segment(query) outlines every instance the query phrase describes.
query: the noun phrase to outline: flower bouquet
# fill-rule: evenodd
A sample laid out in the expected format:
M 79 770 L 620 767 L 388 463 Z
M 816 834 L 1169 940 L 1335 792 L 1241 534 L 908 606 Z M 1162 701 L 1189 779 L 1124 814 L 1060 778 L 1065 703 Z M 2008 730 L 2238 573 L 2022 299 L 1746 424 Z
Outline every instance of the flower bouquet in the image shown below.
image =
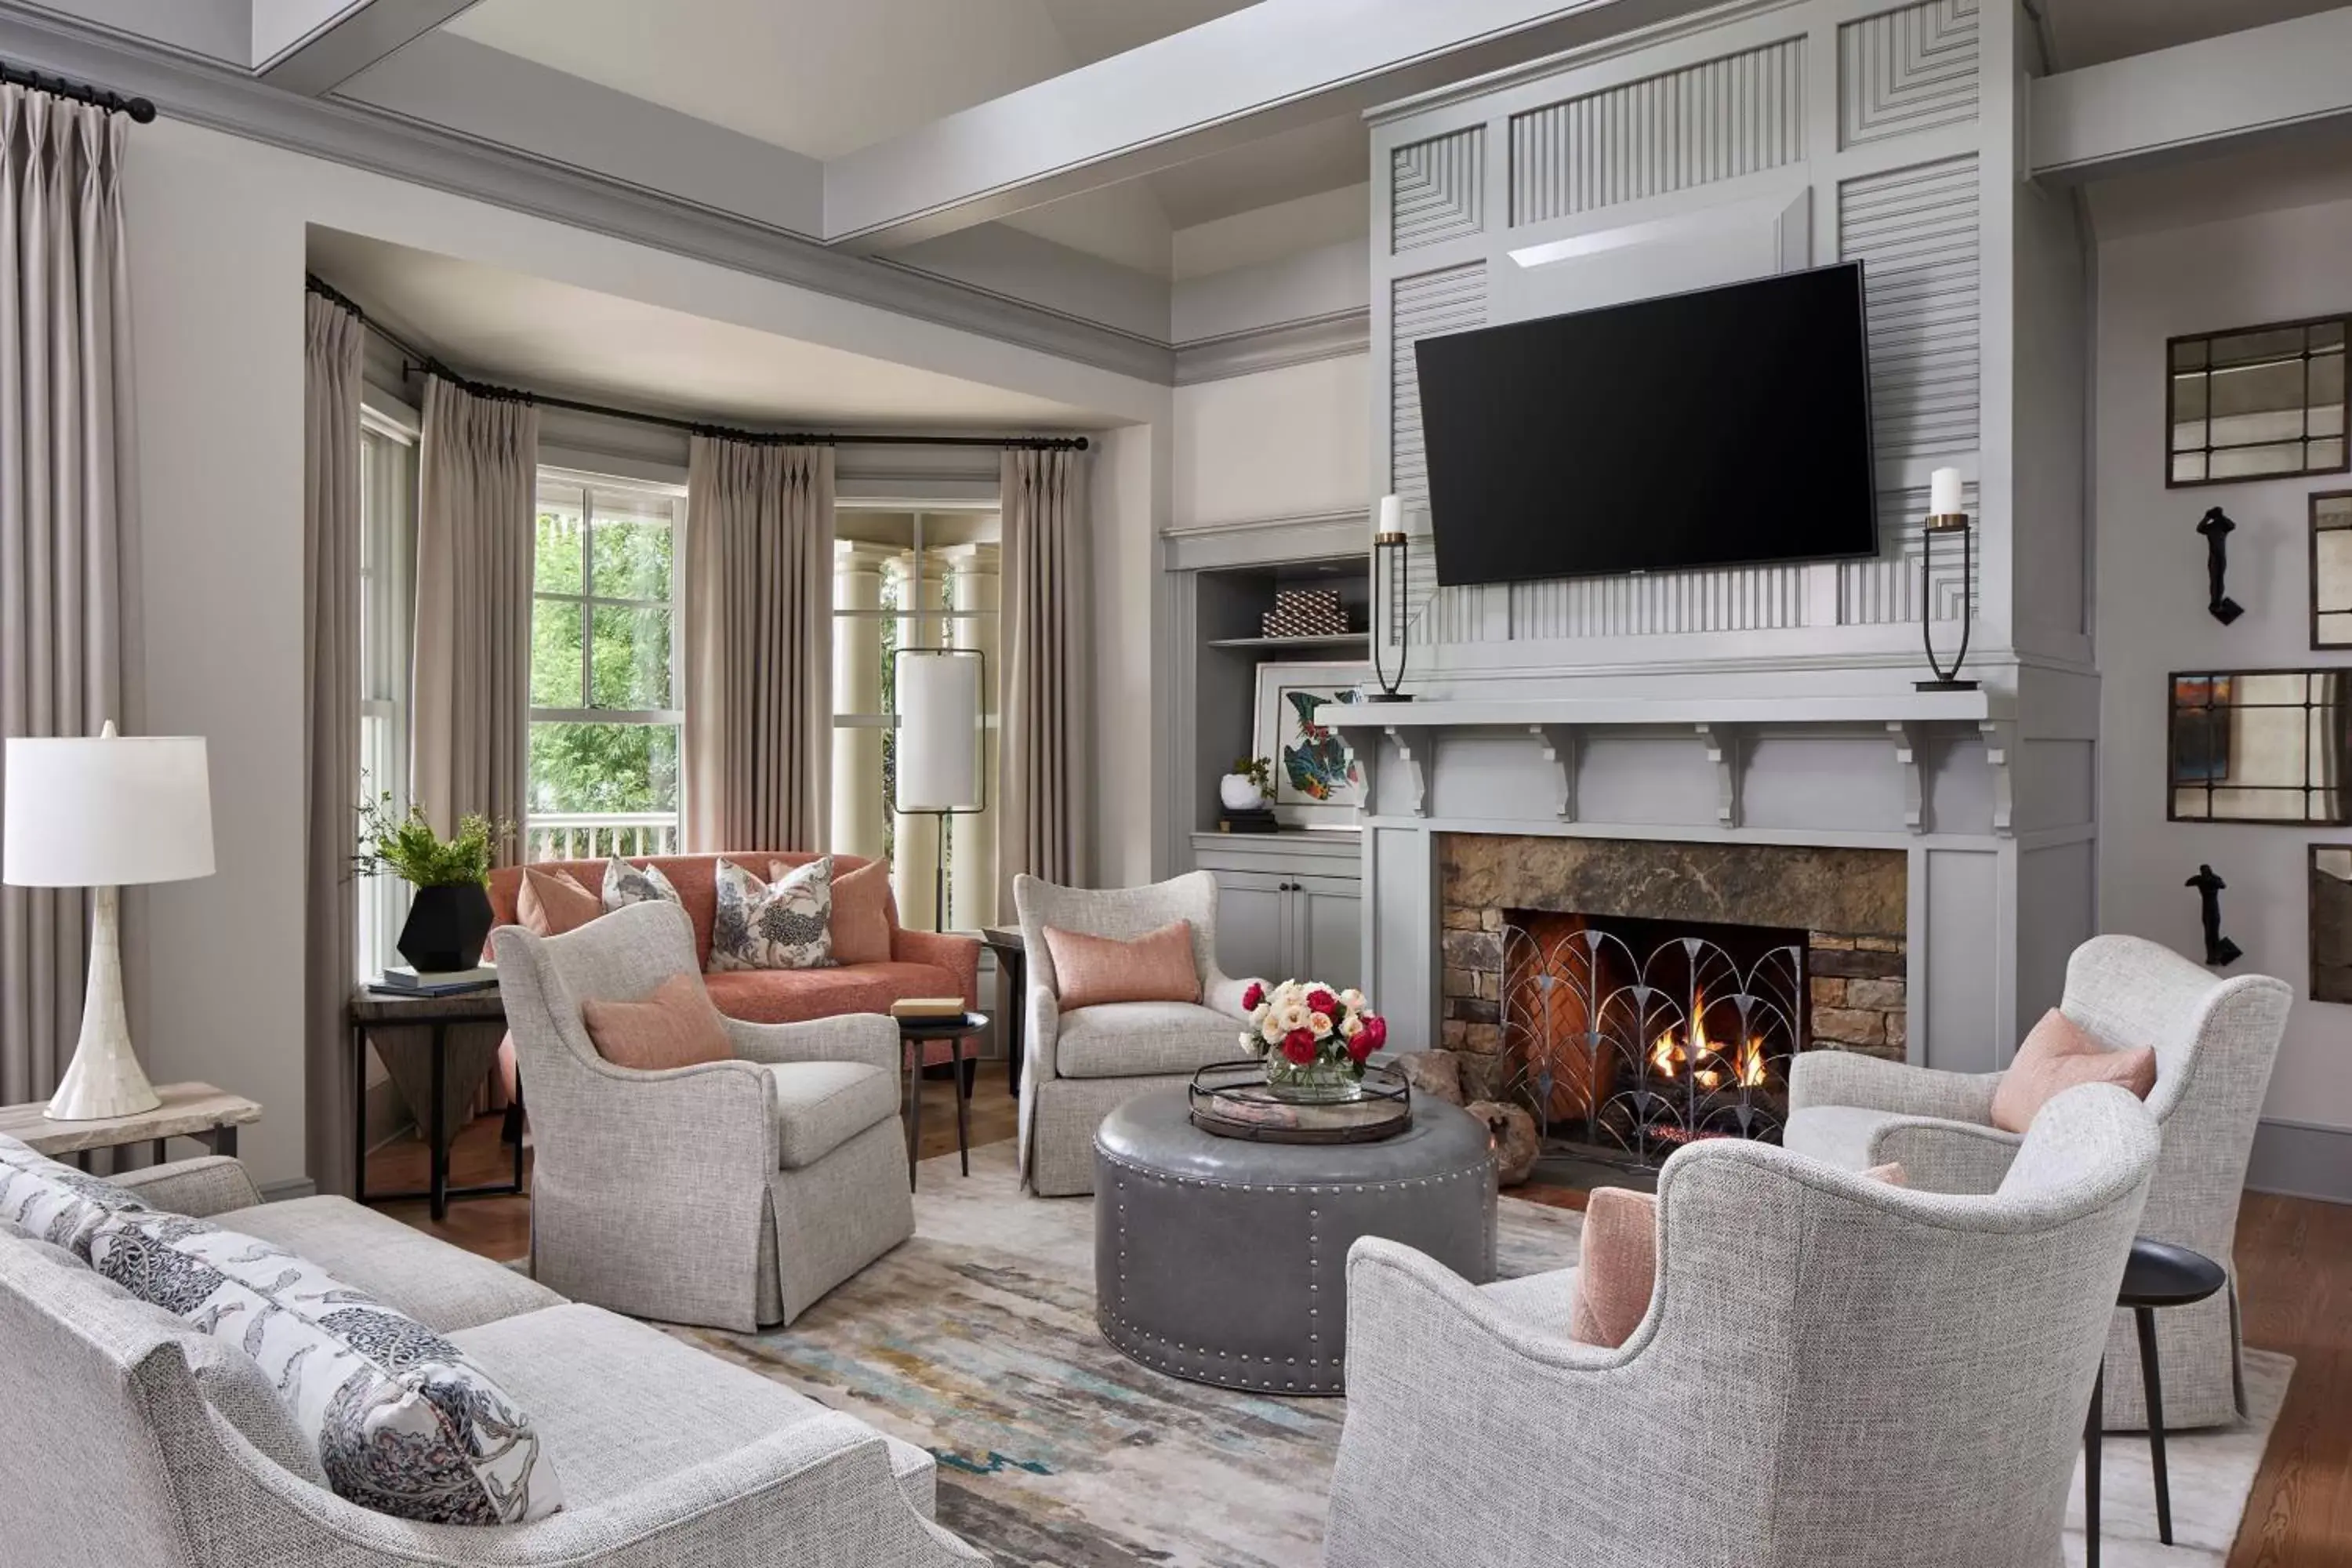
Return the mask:
M 1268 1089 L 1276 1098 L 1297 1103 L 1342 1102 L 1359 1098 L 1365 1062 L 1386 1040 L 1386 1021 L 1370 1010 L 1365 995 L 1354 989 L 1335 990 L 1318 982 L 1290 980 L 1269 990 L 1262 982 L 1252 982 L 1242 998 L 1252 1026 L 1241 1037 L 1243 1045 L 1265 1062 Z

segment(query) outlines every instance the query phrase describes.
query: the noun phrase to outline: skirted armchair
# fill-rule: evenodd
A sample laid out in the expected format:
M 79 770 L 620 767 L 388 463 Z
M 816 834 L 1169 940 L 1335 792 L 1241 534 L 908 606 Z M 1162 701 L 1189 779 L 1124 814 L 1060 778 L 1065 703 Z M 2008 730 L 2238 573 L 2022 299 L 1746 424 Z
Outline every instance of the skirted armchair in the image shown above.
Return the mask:
M 1024 937 L 1028 982 L 1026 1041 L 1019 1102 L 1020 1162 L 1024 1184 L 1036 1195 L 1076 1195 L 1094 1191 L 1093 1136 L 1104 1117 L 1133 1095 L 1161 1085 L 1184 1083 L 1198 1068 L 1247 1057 L 1238 1039 L 1247 1019 L 1240 1000 L 1248 982 L 1227 977 L 1219 970 L 1215 955 L 1216 882 L 1206 871 L 1141 888 L 1099 890 L 1062 887 L 1024 875 L 1014 879 L 1014 897 Z M 1121 1002 L 1062 1011 L 1052 955 L 1043 934 L 1046 927 L 1128 941 L 1180 920 L 1189 922 L 1202 1003 Z
M 2110 1048 L 2151 1047 L 2157 1057 L 2157 1079 L 2147 1103 L 2164 1142 L 2143 1221 L 2143 1234 L 2205 1254 L 2232 1273 L 2231 1289 L 2196 1305 L 2156 1313 L 2167 1427 L 2179 1429 L 2227 1424 L 2241 1415 L 2242 1400 L 2233 1245 L 2242 1185 L 2257 1122 L 2293 994 L 2284 982 L 2259 974 L 2221 979 L 2168 948 L 2138 938 L 2110 934 L 2085 942 L 2070 957 L 2061 1011 Z M 1800 1054 L 1790 1073 L 1787 1147 L 1856 1169 L 1899 1161 L 1915 1186 L 1956 1193 L 1987 1193 L 1998 1188 L 2022 1142 L 1991 1125 L 1990 1107 L 2001 1075 L 1940 1072 L 1832 1050 Z M 2131 1314 L 2116 1313 L 2109 1342 L 2104 1410 L 2109 1430 L 2136 1430 L 2147 1424 L 2137 1347 Z
M 497 932 L 502 988 L 535 1135 L 531 1249 L 537 1279 L 564 1295 L 630 1315 L 744 1331 L 791 1321 L 824 1293 L 913 1233 L 904 1136 L 898 1121 L 900 1039 L 895 1024 L 877 1014 L 774 1026 L 724 1020 L 738 1058 L 654 1072 L 620 1068 L 599 1056 L 582 1022 L 585 1000 L 640 1000 L 674 974 L 699 974 L 693 930 L 684 910 L 665 902 L 629 906 L 561 936 L 539 937 L 514 926 Z
M 2072 1089 L 2045 1110 L 1994 1196 L 1956 1196 L 1900 1188 L 1763 1144 L 1729 1139 L 1698 1142 L 1670 1158 L 1658 1183 L 1657 1274 L 1647 1314 L 1621 1348 L 1589 1347 L 1567 1337 L 1574 1269 L 1475 1288 L 1419 1252 L 1380 1237 L 1357 1241 L 1348 1262 L 1347 1416 L 1329 1502 L 1328 1567 L 1620 1568 L 1632 1563 L 1734 1568 L 2058 1568 L 2067 1495 L 2101 1347 L 2158 1148 L 2152 1119 L 2126 1091 L 2102 1084 Z

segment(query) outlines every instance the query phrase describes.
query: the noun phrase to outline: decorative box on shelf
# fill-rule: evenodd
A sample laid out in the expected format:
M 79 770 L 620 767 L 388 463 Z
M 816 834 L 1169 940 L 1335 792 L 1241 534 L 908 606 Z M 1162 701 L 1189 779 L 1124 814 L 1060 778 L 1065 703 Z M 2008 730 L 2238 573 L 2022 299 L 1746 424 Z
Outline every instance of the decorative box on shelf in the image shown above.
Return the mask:
M 1268 834 L 1279 831 L 1281 825 L 1269 806 L 1255 809 L 1222 811 L 1219 821 L 1219 831 L 1230 834 Z
M 1339 593 L 1337 589 L 1286 589 L 1276 592 L 1274 607 L 1261 616 L 1261 633 L 1267 637 L 1340 637 L 1351 631 Z

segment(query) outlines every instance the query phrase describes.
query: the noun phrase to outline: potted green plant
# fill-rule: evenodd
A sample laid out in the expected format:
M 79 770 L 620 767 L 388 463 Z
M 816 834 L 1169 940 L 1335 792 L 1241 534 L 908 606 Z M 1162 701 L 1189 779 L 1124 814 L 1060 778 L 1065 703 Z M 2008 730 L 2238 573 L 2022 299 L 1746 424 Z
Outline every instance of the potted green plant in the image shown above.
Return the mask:
M 1220 778 L 1220 801 L 1228 811 L 1253 811 L 1264 809 L 1271 794 L 1271 763 L 1269 759 L 1243 757 L 1234 763 L 1232 771 Z
M 457 836 L 445 840 L 436 834 L 420 806 L 412 805 L 404 815 L 395 810 L 389 791 L 359 805 L 359 847 L 353 861 L 361 875 L 393 874 L 416 889 L 396 948 L 419 973 L 461 971 L 477 967 L 494 919 L 487 888 L 495 842 L 511 836 L 512 826 L 475 814 L 461 817 Z

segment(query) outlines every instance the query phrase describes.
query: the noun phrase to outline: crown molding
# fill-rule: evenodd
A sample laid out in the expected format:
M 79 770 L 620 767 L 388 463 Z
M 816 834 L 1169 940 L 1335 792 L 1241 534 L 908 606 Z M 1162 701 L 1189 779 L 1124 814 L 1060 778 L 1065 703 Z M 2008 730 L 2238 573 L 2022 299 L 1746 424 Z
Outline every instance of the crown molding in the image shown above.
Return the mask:
M 1182 343 L 1174 348 L 1174 385 L 1190 385 L 1369 352 L 1370 331 L 1369 309 L 1357 309 Z
M 789 232 L 341 99 L 305 98 L 257 80 L 251 73 L 7 0 L 0 0 L 0 58 L 151 99 L 172 119 L 886 310 L 1160 384 L 1174 382 L 1176 353 L 1171 347 L 927 275 L 835 250 Z

